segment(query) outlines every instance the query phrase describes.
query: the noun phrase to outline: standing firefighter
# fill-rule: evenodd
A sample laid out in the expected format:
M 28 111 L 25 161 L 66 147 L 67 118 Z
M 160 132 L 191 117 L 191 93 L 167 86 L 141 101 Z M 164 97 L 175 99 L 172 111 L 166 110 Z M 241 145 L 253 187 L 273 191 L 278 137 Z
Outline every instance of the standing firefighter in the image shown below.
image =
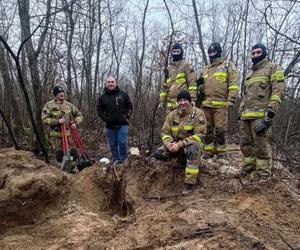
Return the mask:
M 79 124 L 83 119 L 81 112 L 77 109 L 75 105 L 65 100 L 65 92 L 62 87 L 57 85 L 53 89 L 54 99 L 46 103 L 43 109 L 42 114 L 42 120 L 45 125 L 50 126 L 50 142 L 52 147 L 55 152 L 55 157 L 58 162 L 62 162 L 64 154 L 62 148 L 62 141 L 61 124 L 66 124 L 67 133 L 68 139 L 70 136 L 70 127 L 76 128 L 77 124 Z M 74 160 L 77 158 L 77 152 L 75 148 L 70 148 L 70 154 Z M 71 140 L 68 140 L 71 145 Z
M 205 143 L 204 152 L 205 150 L 204 158 L 208 158 L 213 157 L 215 153 L 219 157 L 225 156 L 226 148 L 226 143 L 225 139 L 227 123 L 227 110 L 229 106 L 233 106 L 235 103 L 239 88 L 239 73 L 233 63 L 228 61 L 224 61 L 221 54 L 222 50 L 219 43 L 212 43 L 208 49 L 208 53 L 210 60 L 210 64 L 205 67 L 201 76 L 201 82 L 205 85 L 198 87 L 204 89 L 205 96 L 201 106 L 205 114 L 207 122 L 207 134 L 205 138 Z
M 271 125 L 273 118 L 278 110 L 278 108 L 282 101 L 284 86 L 284 75 L 280 66 L 272 63 L 268 60 L 266 47 L 262 44 L 257 44 L 252 47 L 251 55 L 252 63 L 253 63 L 251 72 L 246 76 L 245 85 L 245 93 L 240 108 L 240 116 L 241 120 L 240 129 L 240 139 L 241 149 L 244 156 L 243 163 L 243 174 L 247 174 L 251 173 L 253 180 L 264 179 L 270 177 L 271 172 L 270 155 L 270 151 L 268 148 L 267 135 L 267 131 Z
M 181 91 L 177 97 L 178 105 L 177 109 L 173 110 L 166 118 L 161 134 L 163 145 L 154 152 L 154 158 L 161 160 L 167 160 L 172 157 L 180 157 L 184 156 L 186 160 L 185 175 L 185 184 L 182 193 L 185 194 L 192 192 L 193 185 L 196 184 L 198 174 L 201 154 L 201 150 L 203 146 L 202 139 L 203 141 L 206 131 L 206 122 L 204 113 L 199 109 L 191 105 L 191 97 L 188 91 Z
M 160 107 L 167 107 L 167 114 L 173 110 L 177 109 L 177 103 L 176 98 L 179 93 L 183 90 L 188 90 L 191 96 L 193 105 L 196 101 L 197 91 L 197 85 L 195 81 L 195 72 L 187 62 L 183 60 L 183 56 L 184 52 L 182 47 L 179 43 L 175 43 L 172 48 L 171 52 L 173 60 L 168 70 L 168 77 L 162 85 L 160 93 Z

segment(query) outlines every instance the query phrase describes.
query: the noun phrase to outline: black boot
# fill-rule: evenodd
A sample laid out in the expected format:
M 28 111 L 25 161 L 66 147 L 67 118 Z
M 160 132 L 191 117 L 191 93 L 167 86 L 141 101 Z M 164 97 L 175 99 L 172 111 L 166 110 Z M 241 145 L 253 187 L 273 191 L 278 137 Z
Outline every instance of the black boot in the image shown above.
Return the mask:
M 193 190 L 193 186 L 195 185 L 186 183 L 185 182 L 184 187 L 182 191 L 182 194 L 185 195 L 191 193 Z

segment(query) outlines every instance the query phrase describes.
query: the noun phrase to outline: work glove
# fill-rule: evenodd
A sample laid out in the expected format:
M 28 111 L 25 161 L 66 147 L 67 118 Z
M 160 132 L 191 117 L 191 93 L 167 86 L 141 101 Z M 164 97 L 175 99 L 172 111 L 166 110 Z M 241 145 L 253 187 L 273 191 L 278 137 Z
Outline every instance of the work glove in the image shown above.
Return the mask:
M 265 117 L 263 119 L 259 119 L 254 122 L 254 129 L 257 134 L 263 133 L 264 132 L 271 127 L 273 118 L 274 118 L 275 114 L 275 113 L 272 109 L 268 109 L 265 114 Z
M 198 84 L 197 93 L 197 99 L 201 101 L 201 102 L 205 99 L 205 95 L 204 86 L 203 84 L 199 85 Z
M 275 112 L 275 111 L 270 108 L 268 108 L 265 114 L 265 119 L 270 120 L 272 120 L 274 117 L 276 113 Z

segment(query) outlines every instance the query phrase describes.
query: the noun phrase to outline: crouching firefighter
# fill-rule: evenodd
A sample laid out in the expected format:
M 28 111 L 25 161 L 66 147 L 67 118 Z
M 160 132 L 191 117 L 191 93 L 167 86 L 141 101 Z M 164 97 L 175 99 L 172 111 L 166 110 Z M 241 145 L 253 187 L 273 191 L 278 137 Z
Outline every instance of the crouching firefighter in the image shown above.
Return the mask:
M 62 148 L 62 140 L 61 125 L 64 124 L 66 125 L 66 131 L 70 148 L 70 154 L 75 162 L 77 158 L 78 154 L 72 143 L 72 140 L 69 140 L 71 134 L 70 132 L 70 128 L 76 128 L 77 125 L 82 122 L 83 118 L 81 113 L 76 106 L 69 102 L 65 100 L 65 93 L 64 89 L 60 86 L 56 85 L 53 90 L 54 99 L 46 103 L 43 109 L 42 114 L 42 120 L 45 125 L 50 126 L 49 140 L 52 148 L 55 152 L 55 157 L 58 162 L 62 162 L 64 154 Z
M 206 121 L 204 113 L 199 109 L 191 104 L 192 101 L 191 96 L 187 90 L 182 90 L 177 96 L 178 107 L 170 113 L 167 116 L 163 126 L 161 134 L 163 145 L 155 151 L 153 155 L 156 159 L 163 160 L 167 160 L 173 157 L 185 156 L 185 184 L 182 193 L 185 194 L 192 192 L 193 186 L 196 184 L 199 171 L 201 153 L 203 146 L 203 141 L 206 131 Z
M 242 174 L 244 175 L 251 174 L 252 180 L 256 181 L 269 178 L 271 174 L 270 148 L 268 144 L 267 132 L 271 125 L 274 117 L 282 101 L 284 88 L 284 74 L 280 66 L 270 62 L 267 56 L 267 48 L 262 44 L 257 44 L 252 47 L 251 54 L 252 63 L 253 63 L 251 72 L 246 76 L 245 83 L 245 93 L 240 106 L 240 117 L 241 121 L 240 126 L 240 142 L 241 150 L 244 156 Z

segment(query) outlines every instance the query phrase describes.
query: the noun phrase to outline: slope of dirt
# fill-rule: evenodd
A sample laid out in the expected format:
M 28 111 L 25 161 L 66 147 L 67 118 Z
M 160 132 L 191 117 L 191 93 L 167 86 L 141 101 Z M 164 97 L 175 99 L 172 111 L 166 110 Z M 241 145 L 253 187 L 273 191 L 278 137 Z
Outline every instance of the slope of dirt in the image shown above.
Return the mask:
M 234 146 L 231 151 L 230 159 L 208 161 L 203 164 L 197 189 L 189 196 L 180 195 L 184 178 L 183 170 L 172 168 L 175 163 L 149 162 L 142 158 L 132 158 L 120 168 L 96 164 L 76 175 L 69 175 L 36 159 L 29 153 L 10 149 L 0 150 L 0 249 L 169 249 L 300 249 L 300 200 L 298 179 L 274 161 L 274 176 L 272 180 L 257 184 L 252 184 L 234 177 L 238 171 L 240 153 Z

